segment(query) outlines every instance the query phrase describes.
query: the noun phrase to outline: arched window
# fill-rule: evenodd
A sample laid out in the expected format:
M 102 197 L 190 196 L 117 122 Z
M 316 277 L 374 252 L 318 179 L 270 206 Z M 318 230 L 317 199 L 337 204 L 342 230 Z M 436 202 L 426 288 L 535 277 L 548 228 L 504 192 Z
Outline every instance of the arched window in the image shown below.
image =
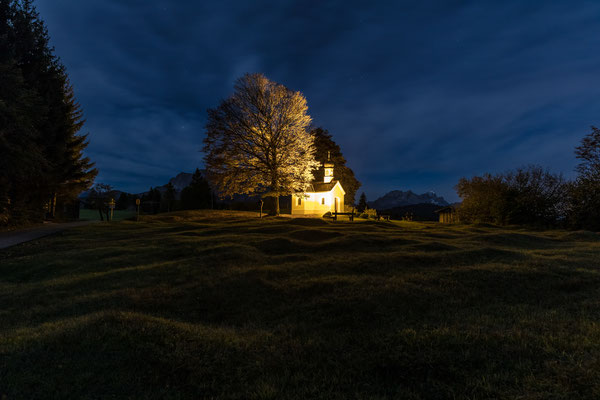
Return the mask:
M 323 205 L 325 205 L 325 199 L 323 196 L 321 203 Z
M 301 204 L 301 199 L 299 196 L 297 200 L 297 205 L 300 206 Z

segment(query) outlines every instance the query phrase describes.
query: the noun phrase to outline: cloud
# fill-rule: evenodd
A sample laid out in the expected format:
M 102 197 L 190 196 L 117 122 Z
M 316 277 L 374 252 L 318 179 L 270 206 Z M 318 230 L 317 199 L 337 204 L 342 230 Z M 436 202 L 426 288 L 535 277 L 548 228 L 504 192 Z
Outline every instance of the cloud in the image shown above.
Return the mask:
M 431 1 L 426 2 L 292 1 L 270 2 L 119 1 L 87 2 L 57 1 L 36 3 L 43 18 L 47 23 L 56 51 L 66 65 L 88 122 L 85 129 L 90 131 L 89 155 L 101 170 L 100 178 L 125 190 L 140 191 L 165 182 L 180 171 L 202 166 L 200 150 L 207 108 L 213 107 L 232 92 L 233 81 L 245 72 L 260 72 L 306 95 L 314 122 L 330 130 L 371 199 L 392 189 L 434 190 L 454 200 L 453 186 L 461 176 L 500 171 L 534 161 L 570 175 L 575 162 L 572 150 L 600 113 L 598 45 L 600 4 L 559 2 Z

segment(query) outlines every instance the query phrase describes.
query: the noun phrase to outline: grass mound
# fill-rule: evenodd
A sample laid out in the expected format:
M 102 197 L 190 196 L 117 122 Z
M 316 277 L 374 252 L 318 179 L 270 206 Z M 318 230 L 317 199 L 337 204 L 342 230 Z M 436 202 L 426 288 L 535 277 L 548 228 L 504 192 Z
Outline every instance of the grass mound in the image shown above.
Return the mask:
M 501 228 L 499 226 L 487 223 L 477 223 L 470 225 L 470 228 L 479 228 L 492 229 L 497 228 L 497 229 Z
M 290 219 L 287 223 L 289 225 L 299 226 L 318 227 L 329 225 L 330 223 L 322 219 L 318 218 L 292 218 L 294 219 Z
M 581 230 L 581 231 L 570 232 L 562 236 L 562 240 L 572 241 L 576 241 L 595 242 L 600 241 L 600 234 L 594 232 Z
M 256 234 L 275 235 L 284 234 L 292 231 L 296 228 L 289 226 L 276 224 L 278 225 L 269 225 L 263 226 L 256 228 L 248 228 L 245 232 L 249 234 Z
M 598 312 L 600 287 L 598 235 L 590 232 L 532 231 L 494 227 L 402 222 L 330 222 L 318 219 L 258 218 L 255 213 L 193 211 L 144 218 L 142 222 L 99 223 L 67 231 L 61 234 L 0 251 L 0 399 L 26 398 L 255 399 L 448 399 L 546 399 L 597 399 L 600 392 L 600 316 Z
M 294 239 L 303 241 L 312 242 L 321 242 L 331 240 L 344 235 L 341 232 L 324 230 L 312 229 L 303 229 L 301 230 L 294 231 L 287 235 Z
M 286 238 L 280 237 L 282 238 L 273 238 L 260 241 L 255 243 L 254 246 L 259 250 L 266 254 L 282 254 L 301 253 L 307 251 L 308 249 L 306 246 Z
M 486 234 L 478 236 L 477 240 L 497 245 L 510 247 L 527 248 L 535 248 L 551 246 L 556 244 L 556 239 L 545 237 L 540 235 L 528 234 L 513 232 L 509 233 L 500 233 Z
M 440 242 L 434 241 L 425 243 L 421 243 L 411 246 L 411 250 L 412 249 L 419 251 L 433 252 L 442 251 L 450 251 L 459 249 L 458 247 L 448 244 Z
M 206 257 L 211 259 L 211 261 L 223 262 L 232 261 L 241 261 L 245 262 L 258 260 L 262 259 L 255 254 L 255 250 L 252 246 L 232 244 L 226 243 L 228 244 L 221 244 L 217 246 L 204 249 L 200 249 L 196 252 L 196 256 L 203 258 Z

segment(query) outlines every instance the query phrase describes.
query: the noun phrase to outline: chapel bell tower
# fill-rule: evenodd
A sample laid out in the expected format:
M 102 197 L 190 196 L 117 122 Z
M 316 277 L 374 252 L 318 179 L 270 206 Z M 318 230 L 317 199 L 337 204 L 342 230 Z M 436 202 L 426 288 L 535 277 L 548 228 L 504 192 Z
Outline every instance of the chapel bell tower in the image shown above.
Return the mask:
M 330 153 L 328 150 L 327 162 L 323 163 L 324 171 L 324 183 L 330 183 L 333 179 L 333 171 L 334 165 L 330 160 Z

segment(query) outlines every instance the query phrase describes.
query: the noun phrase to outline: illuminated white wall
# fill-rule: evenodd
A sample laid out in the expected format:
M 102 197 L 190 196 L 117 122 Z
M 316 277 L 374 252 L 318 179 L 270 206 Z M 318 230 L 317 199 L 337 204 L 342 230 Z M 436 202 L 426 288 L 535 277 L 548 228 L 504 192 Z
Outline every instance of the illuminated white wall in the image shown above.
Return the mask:
M 321 215 L 327 212 L 335 212 L 335 199 L 338 198 L 338 203 L 337 212 L 344 212 L 344 192 L 339 183 L 330 191 L 328 192 L 309 192 L 302 194 L 296 194 L 292 195 L 292 214 L 304 215 L 311 214 L 316 214 Z M 298 203 L 298 198 L 300 198 L 300 206 Z

